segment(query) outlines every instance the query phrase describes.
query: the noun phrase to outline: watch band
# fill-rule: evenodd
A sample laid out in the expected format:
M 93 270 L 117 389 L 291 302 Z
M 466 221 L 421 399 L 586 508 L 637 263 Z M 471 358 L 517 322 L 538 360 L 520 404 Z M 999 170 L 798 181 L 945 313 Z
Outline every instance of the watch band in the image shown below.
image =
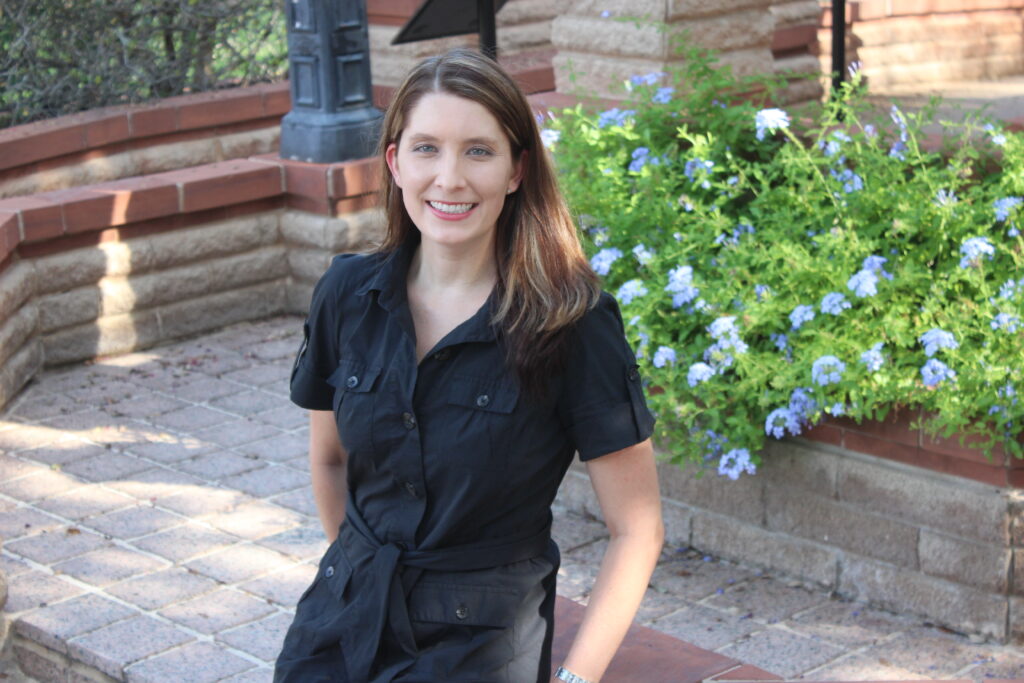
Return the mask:
M 566 669 L 560 666 L 555 673 L 556 678 L 567 683 L 589 683 L 591 682 Z

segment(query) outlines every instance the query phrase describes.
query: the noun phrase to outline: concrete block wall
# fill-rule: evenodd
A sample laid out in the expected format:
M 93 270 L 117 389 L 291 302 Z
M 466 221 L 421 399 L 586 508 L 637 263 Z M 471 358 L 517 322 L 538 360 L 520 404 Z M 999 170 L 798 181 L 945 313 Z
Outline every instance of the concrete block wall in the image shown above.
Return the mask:
M 920 87 L 932 82 L 996 78 L 1024 72 L 1024 4 L 1019 0 L 946 0 L 930 2 L 919 0 L 864 0 L 848 3 L 848 61 L 860 60 L 871 89 L 891 91 Z M 831 10 L 823 9 L 819 40 L 821 62 L 826 73 L 831 72 Z
M 989 485 L 814 441 L 791 439 L 770 444 L 757 474 L 733 481 L 709 471 L 699 478 L 694 467 L 659 466 L 668 542 L 694 548 L 792 577 L 880 607 L 918 615 L 961 632 L 982 634 L 1003 641 L 1024 641 L 1024 566 L 1017 560 L 1024 560 L 1024 496 L 1020 490 Z M 600 517 L 581 467 L 571 471 L 562 503 Z

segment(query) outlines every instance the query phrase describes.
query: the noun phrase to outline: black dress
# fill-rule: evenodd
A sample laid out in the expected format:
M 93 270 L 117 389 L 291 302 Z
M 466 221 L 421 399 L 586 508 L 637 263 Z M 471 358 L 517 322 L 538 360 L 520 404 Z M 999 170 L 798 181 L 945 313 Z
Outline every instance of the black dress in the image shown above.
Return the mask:
M 314 581 L 300 600 L 275 669 L 275 681 L 291 683 L 389 681 L 547 681 L 549 674 L 558 549 L 550 539 L 551 504 L 575 451 L 585 461 L 639 443 L 651 435 L 654 419 L 646 408 L 635 358 L 625 338 L 618 306 L 609 294 L 576 325 L 564 375 L 551 379 L 550 389 L 541 401 L 522 393 L 505 365 L 502 346 L 489 322 L 491 301 L 445 337 L 417 365 L 413 324 L 406 298 L 406 274 L 416 243 L 410 243 L 390 255 L 343 255 L 335 258 L 315 289 L 291 383 L 292 401 L 307 409 L 334 410 L 347 456 L 349 499 L 338 538 L 327 550 Z

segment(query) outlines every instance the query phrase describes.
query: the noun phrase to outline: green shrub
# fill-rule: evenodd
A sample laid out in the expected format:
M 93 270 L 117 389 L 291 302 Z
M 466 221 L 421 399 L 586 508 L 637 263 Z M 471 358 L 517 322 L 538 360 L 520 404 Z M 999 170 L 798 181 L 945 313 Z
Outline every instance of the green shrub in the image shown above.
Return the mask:
M 0 3 L 0 127 L 100 107 L 281 78 L 287 66 L 286 30 L 280 0 L 13 0 Z
M 810 119 L 793 122 L 785 110 L 755 105 L 740 95 L 774 83 L 735 79 L 706 53 L 691 49 L 679 72 L 633 77 L 624 105 L 598 114 L 579 106 L 554 116 L 543 136 L 553 151 L 567 198 L 579 216 L 592 262 L 622 306 L 627 328 L 650 383 L 649 401 L 659 418 L 657 436 L 674 461 L 705 463 L 734 478 L 744 471 L 753 472 L 766 438 L 800 434 L 829 414 L 881 420 L 894 406 L 923 407 L 929 430 L 978 436 L 986 454 L 999 442 L 1019 458 L 1024 404 L 1016 395 L 1024 375 L 1024 264 L 1019 209 L 1024 190 L 1024 138 L 972 120 L 955 128 L 947 124 L 941 151 L 922 146 L 922 127 L 933 115 L 892 111 L 870 114 L 857 74 L 839 98 Z

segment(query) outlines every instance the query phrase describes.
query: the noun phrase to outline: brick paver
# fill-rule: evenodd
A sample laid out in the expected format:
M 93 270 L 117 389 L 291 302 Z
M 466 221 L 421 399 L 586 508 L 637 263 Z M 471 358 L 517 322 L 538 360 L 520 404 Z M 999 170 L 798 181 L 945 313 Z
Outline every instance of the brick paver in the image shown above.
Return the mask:
M 273 661 L 297 599 L 315 575 L 317 562 L 326 547 L 308 481 L 308 417 L 287 401 L 287 380 L 301 333 L 301 319 L 285 317 L 231 327 L 204 338 L 61 370 L 43 372 L 0 416 L 0 562 L 11 586 L 7 607 L 23 656 L 41 671 L 70 660 L 120 680 L 270 683 Z M 694 644 L 781 674 L 818 680 L 953 677 L 982 680 L 1024 676 L 1024 649 L 973 641 L 924 626 L 917 620 L 849 602 L 687 549 L 669 548 L 663 553 L 637 621 Z M 563 552 L 558 592 L 585 604 L 608 536 L 603 524 L 556 507 L 555 537 Z M 66 660 L 42 658 L 48 649 Z

